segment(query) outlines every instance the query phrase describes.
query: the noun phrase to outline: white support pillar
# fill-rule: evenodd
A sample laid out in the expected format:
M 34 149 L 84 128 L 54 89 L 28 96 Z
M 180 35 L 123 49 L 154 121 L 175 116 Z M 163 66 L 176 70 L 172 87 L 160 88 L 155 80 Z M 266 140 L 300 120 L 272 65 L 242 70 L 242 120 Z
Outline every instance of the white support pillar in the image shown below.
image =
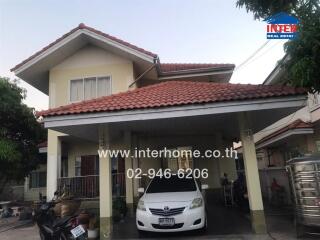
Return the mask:
M 47 152 L 47 200 L 50 201 L 54 196 L 54 192 L 57 191 L 57 184 L 59 173 L 58 171 L 61 160 L 61 142 L 59 138 L 60 134 L 56 131 L 48 130 L 48 138 L 47 145 L 48 143 Z
M 125 177 L 126 181 L 126 203 L 130 214 L 133 215 L 133 179 L 126 176 Z M 128 150 L 132 151 L 131 136 L 131 132 L 127 131 L 124 134 L 124 150 Z M 125 174 L 126 175 L 128 169 L 133 168 L 133 160 L 131 156 L 129 156 L 125 158 Z
M 140 186 L 140 182 L 138 178 L 135 178 L 131 181 L 133 181 L 133 201 L 137 200 L 139 197 L 138 189 Z M 132 133 L 131 137 L 132 145 L 133 150 L 137 149 L 138 152 L 139 150 L 139 139 L 138 135 L 133 135 Z M 134 170 L 135 169 L 139 168 L 139 156 L 135 156 L 132 160 L 132 164 Z
M 251 215 L 252 226 L 255 233 L 266 233 L 266 225 L 264 213 L 263 203 L 260 184 L 259 174 L 254 139 L 249 117 L 247 112 L 239 113 L 239 118 L 240 136 L 242 144 L 243 154 L 245 169 L 247 188 L 250 207 Z
M 112 231 L 112 186 L 111 165 L 111 161 L 110 157 L 106 154 L 103 156 L 100 151 L 99 164 L 99 179 L 100 201 L 100 239 L 110 239 Z M 99 128 L 99 150 L 110 150 L 110 143 L 109 130 L 108 126 L 102 125 Z
M 217 161 L 217 165 L 219 174 L 218 183 L 223 176 L 224 178 L 224 173 L 226 173 L 228 177 L 229 180 L 233 180 L 234 181 L 237 177 L 235 160 L 233 158 L 229 158 L 225 155 L 225 151 L 228 146 L 228 148 L 232 147 L 232 144 L 228 145 L 226 143 L 223 139 L 223 136 L 221 132 L 216 132 L 215 134 L 214 145 L 215 149 L 220 151 L 223 157 L 222 157 L 218 159 L 214 159 Z

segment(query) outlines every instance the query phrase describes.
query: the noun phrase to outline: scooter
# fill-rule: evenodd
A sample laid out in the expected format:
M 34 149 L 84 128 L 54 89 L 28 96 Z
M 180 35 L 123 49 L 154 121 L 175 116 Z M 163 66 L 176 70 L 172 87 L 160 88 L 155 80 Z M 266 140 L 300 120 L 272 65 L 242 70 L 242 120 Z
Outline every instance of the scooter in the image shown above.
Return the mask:
M 58 218 L 55 216 L 53 208 L 58 203 L 56 200 L 58 194 L 56 192 L 53 200 L 49 202 L 43 202 L 40 207 L 35 213 L 35 219 L 37 224 L 39 228 L 39 232 L 41 240 L 57 240 L 80 239 L 85 239 L 85 233 L 84 229 L 80 226 L 78 226 L 77 219 L 77 215 L 62 217 L 64 218 Z

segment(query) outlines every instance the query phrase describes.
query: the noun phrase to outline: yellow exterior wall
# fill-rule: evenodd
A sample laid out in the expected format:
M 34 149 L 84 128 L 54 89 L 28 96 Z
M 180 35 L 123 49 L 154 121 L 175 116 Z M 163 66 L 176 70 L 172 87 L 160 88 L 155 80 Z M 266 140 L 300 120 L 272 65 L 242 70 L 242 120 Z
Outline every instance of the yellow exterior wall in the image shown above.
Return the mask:
M 128 90 L 128 86 L 134 80 L 133 69 L 133 63 L 130 61 L 110 53 L 100 48 L 89 45 L 81 49 L 76 53 L 54 67 L 49 71 L 49 107 L 51 108 L 65 105 L 70 103 L 70 80 L 87 77 L 106 76 L 111 76 L 112 86 L 112 94 Z
M 71 143 L 67 143 L 68 155 L 68 177 L 74 177 L 75 175 L 75 163 L 76 157 L 78 157 L 86 155 L 98 155 L 98 143 L 95 143 L 82 140 L 84 141 L 75 141 Z
M 128 90 L 128 86 L 134 80 L 133 69 L 133 63 L 130 61 L 115 55 L 100 48 L 89 45 L 81 49 L 76 53 L 52 68 L 49 72 L 49 107 L 52 108 L 71 103 L 70 102 L 70 80 L 79 78 L 99 76 L 111 76 L 112 86 L 112 94 Z M 69 164 L 68 165 L 69 176 L 74 176 L 74 164 L 76 156 L 88 154 L 97 154 L 97 145 L 86 143 L 76 143 L 79 145 L 71 144 L 68 158 Z M 56 150 L 57 138 L 65 134 L 54 131 L 48 130 L 48 159 L 52 158 L 53 160 L 62 156 Z M 47 179 L 48 186 L 47 193 L 53 194 L 56 189 L 55 185 L 56 180 L 55 173 L 52 172 L 57 169 L 48 167 L 49 176 Z M 56 164 L 55 162 L 51 164 Z

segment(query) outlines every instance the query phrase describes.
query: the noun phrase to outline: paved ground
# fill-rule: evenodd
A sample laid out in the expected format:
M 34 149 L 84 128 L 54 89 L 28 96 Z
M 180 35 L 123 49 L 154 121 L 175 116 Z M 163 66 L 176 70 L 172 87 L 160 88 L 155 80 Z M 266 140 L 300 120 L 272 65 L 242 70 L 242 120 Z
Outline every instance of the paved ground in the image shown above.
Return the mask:
M 209 228 L 206 234 L 192 233 L 162 234 L 152 234 L 142 237 L 145 239 L 158 239 L 162 240 L 167 239 L 217 239 L 240 240 L 287 240 L 296 239 L 294 227 L 292 223 L 292 216 L 286 211 L 282 211 L 280 215 L 278 211 L 267 211 L 267 219 L 268 229 L 271 235 L 254 235 L 251 231 L 248 215 L 242 213 L 238 210 L 230 208 L 225 208 L 218 205 L 212 205 L 208 208 L 209 214 L 208 220 Z M 9 229 L 10 222 L 2 226 L 0 221 L 0 240 L 16 240 L 20 239 L 27 240 L 40 240 L 37 227 L 29 224 Z M 134 218 L 127 218 L 126 221 L 119 223 L 114 226 L 114 232 L 113 239 L 138 239 L 139 237 L 134 224 Z M 320 239 L 320 236 L 311 236 L 303 239 Z M 17 224 L 17 222 L 10 220 L 12 226 L 12 223 Z
M 32 224 L 28 224 L 23 226 L 6 231 L 2 232 L 0 232 L 0 239 L 3 240 L 40 240 L 40 239 L 38 232 L 38 227 Z

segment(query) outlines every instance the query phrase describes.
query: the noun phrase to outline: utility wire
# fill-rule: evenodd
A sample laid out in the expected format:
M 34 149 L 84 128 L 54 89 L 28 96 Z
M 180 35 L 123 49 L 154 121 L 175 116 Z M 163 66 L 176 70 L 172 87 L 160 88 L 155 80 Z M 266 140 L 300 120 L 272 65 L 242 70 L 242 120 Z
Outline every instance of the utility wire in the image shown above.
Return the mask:
M 252 58 L 264 48 L 270 41 L 271 40 L 267 40 L 264 44 L 260 46 L 257 50 L 241 63 L 233 70 L 231 70 L 220 72 L 213 73 L 210 75 L 217 75 L 224 74 L 233 73 L 237 71 L 241 68 L 247 66 L 249 64 L 250 64 L 273 48 L 277 43 L 272 46 L 269 48 L 264 52 L 260 55 L 253 59 Z
M 245 60 L 240 64 L 236 67 L 234 71 L 237 71 L 238 70 L 248 62 L 259 52 L 271 41 L 269 40 L 268 40 L 261 46 L 252 54 Z
M 276 43 L 272 45 L 259 55 L 254 58 L 253 58 L 246 63 L 247 64 L 242 65 L 242 67 L 247 67 L 245 66 L 249 65 L 254 62 L 267 53 L 277 45 L 282 42 L 278 41 Z

